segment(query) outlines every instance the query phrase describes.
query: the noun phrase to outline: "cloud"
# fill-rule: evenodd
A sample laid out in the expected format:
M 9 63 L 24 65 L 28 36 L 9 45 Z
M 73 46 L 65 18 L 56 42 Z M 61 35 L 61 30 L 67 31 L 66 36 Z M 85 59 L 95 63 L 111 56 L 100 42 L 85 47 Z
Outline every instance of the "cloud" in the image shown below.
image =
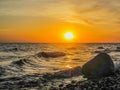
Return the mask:
M 82 17 L 83 19 L 87 19 L 86 20 L 95 24 L 117 24 L 115 23 L 119 24 L 120 18 L 120 0 L 67 0 L 67 2 L 73 6 L 73 9 L 75 14 L 74 18 L 77 17 Z
M 0 0 L 0 15 L 6 15 L 29 16 L 36 17 L 40 16 L 56 18 L 62 20 L 66 22 L 82 24 L 88 25 L 92 25 L 97 24 L 95 25 L 102 24 L 120 24 L 120 0 Z

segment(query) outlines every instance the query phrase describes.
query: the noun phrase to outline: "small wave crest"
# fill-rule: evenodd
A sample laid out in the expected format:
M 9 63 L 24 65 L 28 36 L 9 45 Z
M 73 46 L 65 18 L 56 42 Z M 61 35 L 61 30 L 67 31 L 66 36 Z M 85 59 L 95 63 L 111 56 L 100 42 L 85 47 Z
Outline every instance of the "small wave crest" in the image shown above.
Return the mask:
M 12 62 L 12 64 L 19 65 L 17 66 L 21 66 L 25 65 L 25 64 L 30 62 L 30 60 L 28 59 L 20 59 L 20 60 Z
M 5 69 L 4 68 L 0 66 L 0 75 L 3 75 L 5 73 Z

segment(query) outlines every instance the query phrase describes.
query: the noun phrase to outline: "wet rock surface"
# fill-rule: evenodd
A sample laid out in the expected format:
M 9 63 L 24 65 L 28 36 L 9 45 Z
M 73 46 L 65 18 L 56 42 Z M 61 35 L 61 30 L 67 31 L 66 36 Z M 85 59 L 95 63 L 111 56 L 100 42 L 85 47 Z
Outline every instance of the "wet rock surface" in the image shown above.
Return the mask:
M 82 72 L 86 78 L 87 77 L 89 79 L 96 79 L 97 78 L 98 79 L 103 77 L 108 76 L 112 74 L 113 74 L 114 70 L 114 66 L 113 62 L 111 58 L 108 54 L 104 53 L 101 53 L 96 56 L 96 57 L 89 61 L 85 64 L 84 64 L 82 68 Z
M 70 69 L 57 72 L 51 74 L 49 73 L 44 74 L 44 76 L 43 77 L 47 79 L 56 79 L 69 78 L 77 76 L 82 75 L 81 71 L 81 67 L 79 66 L 71 69 Z
M 54 76 L 60 78 L 70 78 L 70 77 L 82 75 L 81 68 L 80 66 L 66 70 L 55 73 Z
M 40 52 L 36 55 L 39 57 L 40 57 L 51 58 L 49 57 L 54 58 L 61 57 L 67 55 L 63 52 Z

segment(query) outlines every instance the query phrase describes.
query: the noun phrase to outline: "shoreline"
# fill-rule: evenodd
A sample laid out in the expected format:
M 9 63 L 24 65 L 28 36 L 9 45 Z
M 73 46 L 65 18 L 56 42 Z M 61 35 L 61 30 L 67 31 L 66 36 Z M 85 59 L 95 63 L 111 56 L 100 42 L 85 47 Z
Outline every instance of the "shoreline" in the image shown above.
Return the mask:
M 116 70 L 114 74 L 106 77 L 104 77 L 100 79 L 86 79 L 85 77 L 83 81 L 83 77 L 82 75 L 74 77 L 68 78 L 52 78 L 50 77 L 51 73 L 41 74 L 36 74 L 38 73 L 31 75 L 27 75 L 19 77 L 15 77 L 0 79 L 0 89 L 19 89 L 24 90 L 22 89 L 28 90 L 32 89 L 37 90 L 85 90 L 83 89 L 90 90 L 106 90 L 104 89 L 111 90 L 119 90 L 120 88 L 120 68 L 117 70 Z M 27 78 L 33 78 L 31 79 L 27 80 L 29 79 Z M 3 82 L 6 81 L 5 83 Z

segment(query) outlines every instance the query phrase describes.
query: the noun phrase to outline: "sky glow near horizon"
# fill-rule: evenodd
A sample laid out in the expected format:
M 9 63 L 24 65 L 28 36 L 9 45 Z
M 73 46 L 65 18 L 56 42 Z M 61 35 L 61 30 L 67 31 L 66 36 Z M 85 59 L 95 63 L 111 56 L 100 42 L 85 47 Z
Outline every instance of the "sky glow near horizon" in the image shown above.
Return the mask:
M 120 0 L 0 0 L 0 42 L 52 42 L 65 42 L 64 37 L 65 36 L 63 36 L 65 32 L 74 32 L 76 37 L 73 42 L 85 43 L 86 42 L 120 42 L 120 34 L 119 36 L 120 30 Z

